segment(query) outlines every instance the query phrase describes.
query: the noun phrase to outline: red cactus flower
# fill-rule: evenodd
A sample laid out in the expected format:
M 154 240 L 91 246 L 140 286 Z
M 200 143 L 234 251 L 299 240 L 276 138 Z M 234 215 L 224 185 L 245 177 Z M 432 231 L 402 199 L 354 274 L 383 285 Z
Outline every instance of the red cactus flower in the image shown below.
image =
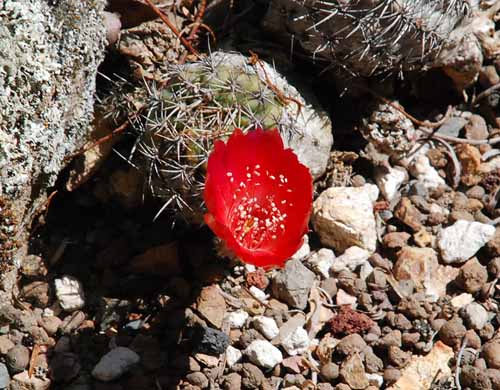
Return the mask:
M 205 221 L 215 234 L 225 241 L 226 246 L 236 254 L 242 261 L 262 267 L 282 266 L 301 246 L 303 236 L 308 230 L 308 222 L 312 204 L 312 178 L 308 168 L 301 164 L 292 149 L 285 149 L 280 135 L 277 129 L 269 130 L 256 129 L 245 134 L 237 128 L 226 142 L 216 141 L 213 151 L 209 157 L 205 183 L 204 198 L 208 211 L 205 215 Z

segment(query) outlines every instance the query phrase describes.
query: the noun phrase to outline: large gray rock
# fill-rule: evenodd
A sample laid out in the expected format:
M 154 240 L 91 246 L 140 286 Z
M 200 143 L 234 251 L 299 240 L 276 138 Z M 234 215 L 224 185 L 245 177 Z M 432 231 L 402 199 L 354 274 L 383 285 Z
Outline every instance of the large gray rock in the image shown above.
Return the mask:
M 298 258 L 287 262 L 284 269 L 279 272 L 274 278 L 272 282 L 272 292 L 275 297 L 284 301 L 289 305 L 295 308 L 302 310 L 307 306 L 309 293 L 315 278 L 314 273 L 304 266 Z
M 54 184 L 59 173 L 66 163 L 66 158 L 73 153 L 87 140 L 92 119 L 97 68 L 103 58 L 105 37 L 103 17 L 104 0 L 59 0 L 55 6 L 44 0 L 32 0 L 28 3 L 24 0 L 5 0 L 0 3 L 0 114 L 0 261 L 4 264 L 16 256 L 16 241 L 22 243 L 23 235 L 34 213 L 45 202 L 47 189 Z

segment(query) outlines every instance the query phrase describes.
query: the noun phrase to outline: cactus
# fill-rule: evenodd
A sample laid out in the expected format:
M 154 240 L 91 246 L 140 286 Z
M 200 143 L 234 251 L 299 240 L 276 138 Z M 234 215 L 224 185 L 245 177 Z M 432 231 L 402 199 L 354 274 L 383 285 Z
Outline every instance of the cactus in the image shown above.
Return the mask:
M 325 170 L 332 142 L 331 124 L 326 114 L 312 108 L 297 91 L 284 80 L 271 66 L 259 60 L 249 63 L 249 59 L 239 54 L 217 52 L 195 63 L 180 65 L 167 65 L 165 75 L 165 82 L 142 85 L 130 101 L 141 101 L 141 113 L 133 122 L 133 129 L 137 138 L 131 154 L 131 161 L 146 177 L 149 188 L 153 195 L 165 200 L 165 206 L 170 206 L 190 217 L 199 216 L 202 205 L 202 195 L 207 158 L 216 139 L 225 139 L 238 127 L 245 132 L 258 126 L 265 129 L 278 128 L 286 145 L 294 149 L 302 163 L 309 167 L 314 177 L 318 177 Z
M 396 73 L 402 70 L 410 70 L 421 69 L 431 65 L 445 44 L 450 33 L 463 23 L 469 13 L 469 4 L 467 0 L 273 0 L 270 5 L 263 25 L 271 32 L 284 34 L 297 43 L 315 59 L 321 59 L 348 72 L 352 75 L 370 76 L 382 73 Z

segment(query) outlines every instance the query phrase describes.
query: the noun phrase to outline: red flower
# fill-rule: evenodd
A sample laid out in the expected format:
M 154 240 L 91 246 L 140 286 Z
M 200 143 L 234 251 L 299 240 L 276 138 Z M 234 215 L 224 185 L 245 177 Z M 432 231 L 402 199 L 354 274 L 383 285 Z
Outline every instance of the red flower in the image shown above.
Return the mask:
M 301 247 L 303 235 L 308 231 L 308 222 L 312 204 L 312 178 L 308 168 L 301 164 L 291 149 L 285 149 L 278 129 L 270 130 L 257 129 L 244 134 L 237 128 L 229 138 L 226 145 L 223 141 L 216 141 L 213 151 L 209 157 L 205 183 L 204 198 L 208 211 L 205 215 L 205 221 L 215 234 L 225 241 L 227 247 L 245 262 L 264 267 L 281 266 Z

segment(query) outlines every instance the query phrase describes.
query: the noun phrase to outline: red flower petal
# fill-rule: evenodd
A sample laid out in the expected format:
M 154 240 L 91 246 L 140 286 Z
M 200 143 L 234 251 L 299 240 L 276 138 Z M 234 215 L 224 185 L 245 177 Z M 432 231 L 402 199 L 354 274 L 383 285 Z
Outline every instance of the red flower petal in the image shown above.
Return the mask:
M 302 237 L 308 230 L 307 226 L 312 205 L 312 178 L 308 168 L 301 164 L 291 149 L 285 149 L 278 130 L 267 130 L 257 129 L 244 134 L 237 128 L 226 142 L 217 141 L 209 158 L 204 193 L 204 198 L 208 211 L 205 217 L 205 221 L 215 234 L 225 241 L 226 245 L 245 262 L 264 267 L 282 266 L 287 259 L 291 257 L 302 244 Z

